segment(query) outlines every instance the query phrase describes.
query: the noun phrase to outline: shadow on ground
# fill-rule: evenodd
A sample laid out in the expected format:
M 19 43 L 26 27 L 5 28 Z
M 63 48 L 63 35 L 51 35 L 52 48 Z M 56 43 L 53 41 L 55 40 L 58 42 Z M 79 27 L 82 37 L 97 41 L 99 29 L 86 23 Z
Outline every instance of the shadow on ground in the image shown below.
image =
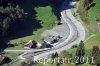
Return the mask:
M 34 9 L 35 7 L 39 7 L 40 5 L 40 7 L 51 6 L 52 8 L 53 13 L 55 14 L 59 21 L 60 19 L 60 9 L 61 5 L 64 0 L 29 0 L 31 1 L 25 0 L 16 0 L 16 2 L 14 1 L 15 4 L 19 4 L 20 7 L 24 9 L 23 10 L 27 13 L 28 13 L 28 14 L 24 21 L 23 22 L 23 23 L 21 21 L 17 21 L 19 22 L 17 26 L 19 27 L 15 28 L 10 28 L 12 29 L 8 31 L 10 31 L 10 34 L 8 38 L 9 40 L 14 39 L 15 39 L 27 36 L 32 35 L 34 31 L 37 31 L 37 29 L 42 28 L 41 23 L 40 25 L 41 20 L 37 20 L 36 18 L 36 14 L 37 14 L 35 10 Z M 21 22 L 22 24 L 20 24 Z
M 65 0 L 64 4 L 65 3 L 66 4 L 62 5 L 61 10 L 61 12 L 68 9 L 74 8 L 75 7 L 69 4 L 72 2 L 74 2 L 74 0 Z M 77 1 L 78 1 L 79 0 L 77 0 Z M 67 6 L 67 7 L 66 8 L 66 6 Z

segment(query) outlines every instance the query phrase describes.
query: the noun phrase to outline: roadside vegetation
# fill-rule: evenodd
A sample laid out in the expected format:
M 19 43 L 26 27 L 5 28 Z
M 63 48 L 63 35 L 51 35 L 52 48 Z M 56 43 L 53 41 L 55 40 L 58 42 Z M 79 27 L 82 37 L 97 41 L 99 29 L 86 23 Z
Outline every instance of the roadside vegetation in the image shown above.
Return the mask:
M 97 33 L 99 31 L 98 26 L 96 20 L 100 20 L 100 0 L 93 0 L 93 5 L 88 11 L 87 17 L 90 24 L 89 28 L 90 32 Z
M 97 34 L 98 33 L 100 28 L 98 28 L 97 20 L 98 22 L 100 19 L 99 15 L 100 17 L 100 6 L 99 2 L 100 2 L 99 0 L 80 0 L 79 3 L 80 4 L 79 7 L 78 12 L 86 28 L 86 33 L 88 37 L 94 34 Z
M 21 52 L 17 52 L 15 53 L 7 53 L 3 54 L 3 55 L 12 59 L 13 59 L 23 53 Z
M 66 65 L 71 66 L 99 66 L 100 64 L 100 55 L 99 57 L 100 53 L 100 50 L 98 46 L 94 46 L 91 48 L 88 47 L 87 49 L 86 43 L 85 45 L 83 41 L 81 41 L 79 45 L 72 46 L 72 48 L 66 51 L 67 50 L 61 51 L 63 52 L 57 53 L 57 52 L 52 54 L 50 57 L 50 58 L 55 59 L 59 57 L 60 58 L 60 62 L 58 64 L 57 60 L 55 63 L 55 61 L 51 63 L 41 64 L 41 63 L 34 65 L 37 66 L 44 66 L 49 65 L 56 66 L 60 65 L 58 66 L 68 66 Z M 68 60 L 65 60 L 66 62 L 63 61 L 63 58 L 68 58 L 66 59 L 71 58 L 70 62 L 68 64 Z M 82 59 L 83 56 L 84 59 Z M 93 61 L 92 59 L 93 56 Z M 80 59 L 82 60 L 79 60 Z
M 78 11 L 82 20 L 83 20 L 84 25 L 85 23 L 86 29 L 86 35 L 87 33 L 86 38 L 87 38 L 91 36 L 93 36 L 84 42 L 85 44 L 85 56 L 89 56 L 92 49 L 96 46 L 100 47 L 100 32 L 99 31 L 100 27 L 98 28 L 97 20 L 98 21 L 100 21 L 100 1 L 98 0 L 89 0 L 87 1 L 91 1 L 91 5 L 87 10 L 86 8 L 86 4 L 84 2 L 88 0 L 80 0 L 80 2 L 81 6 L 78 7 L 80 8 L 80 7 L 84 10 L 82 10 Z M 86 66 L 84 65 L 90 66 L 87 64 L 82 64 L 82 66 Z M 82 7 L 82 2 L 84 4 Z M 73 48 L 72 51 L 75 51 Z M 100 58 L 100 56 L 97 57 Z M 97 65 L 92 65 L 95 66 Z M 82 13 L 83 11 L 83 15 Z M 99 54 L 98 52 L 97 54 Z M 79 66 L 81 66 L 80 64 Z
M 80 3 L 78 12 L 80 15 L 81 19 L 82 19 L 84 24 L 86 27 L 86 34 L 89 34 L 87 35 L 88 37 L 87 38 L 92 35 L 95 35 L 93 36 L 84 42 L 84 47 L 83 45 L 84 49 L 84 50 L 80 49 L 82 48 L 81 46 L 79 50 L 79 46 L 78 45 L 72 46 L 72 48 L 67 51 L 68 52 L 62 51 L 59 56 L 60 57 L 68 57 L 68 55 L 65 54 L 67 53 L 68 54 L 69 51 L 72 55 L 72 58 L 75 58 L 76 55 L 81 56 L 81 55 L 85 57 L 85 58 L 88 57 L 90 58 L 91 56 L 94 57 L 94 62 L 92 65 L 90 60 L 89 63 L 88 62 L 87 64 L 85 59 L 85 63 L 81 63 L 80 65 L 80 63 L 77 65 L 75 63 L 73 64 L 61 64 L 58 66 L 98 66 L 100 65 L 100 61 L 99 63 L 100 59 L 100 54 L 99 56 L 100 52 L 100 48 L 99 50 L 100 44 L 100 33 L 98 29 L 97 21 L 95 20 L 100 20 L 100 1 L 98 0 L 87 0 L 89 1 L 85 0 L 80 0 Z M 49 65 L 56 66 L 57 66 L 57 63 L 53 63 Z M 40 63 L 40 66 L 44 66 L 46 65 L 41 65 Z M 80 52 L 84 51 L 83 52 L 83 53 Z M 37 64 L 36 66 L 38 66 Z M 54 57 L 54 54 L 53 55 Z
M 15 65 L 21 66 L 25 66 L 25 63 L 23 64 L 23 60 L 17 60 L 13 63 L 9 63 L 8 66 L 17 66 Z M 22 64 L 20 64 L 21 62 Z

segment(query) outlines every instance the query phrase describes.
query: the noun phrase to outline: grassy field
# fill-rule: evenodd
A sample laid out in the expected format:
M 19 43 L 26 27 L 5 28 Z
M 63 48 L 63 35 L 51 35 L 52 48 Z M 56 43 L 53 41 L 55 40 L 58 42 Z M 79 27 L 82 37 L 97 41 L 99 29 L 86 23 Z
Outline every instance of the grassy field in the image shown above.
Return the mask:
M 95 66 L 97 65 L 93 65 L 87 64 L 86 63 L 78 66 Z
M 98 33 L 93 37 L 92 37 L 88 40 L 85 42 L 84 41 L 85 47 L 85 57 L 89 57 L 90 55 L 91 49 L 92 51 L 93 46 L 99 46 L 100 48 L 100 33 Z M 71 52 L 73 57 L 74 58 L 75 58 L 76 50 L 76 48 L 72 48 L 68 50 L 70 51 L 68 52 Z M 83 64 L 78 66 L 97 66 L 95 65 L 91 65 L 87 63 Z M 62 66 L 64 66 L 63 64 Z
M 24 61 L 22 60 L 17 60 L 16 62 L 12 63 L 11 63 L 7 66 L 20 66 L 20 63 Z
M 95 5 L 88 10 L 88 20 L 90 24 L 88 27 L 89 31 L 93 33 L 97 33 L 98 31 L 96 20 L 96 19 L 100 19 L 100 0 L 93 0 L 93 2 Z
M 93 46 L 99 46 L 100 48 L 100 33 L 98 29 L 98 26 L 96 22 L 96 19 L 100 19 L 100 0 L 93 0 L 93 2 L 95 5 L 88 10 L 88 20 L 90 23 L 90 24 L 87 28 L 87 32 L 88 30 L 87 34 L 88 33 L 96 35 L 90 38 L 90 39 L 85 42 L 85 47 L 87 51 L 86 53 L 88 56 L 88 52 L 92 49 Z M 100 29 L 100 28 L 99 27 L 99 29 Z
M 19 55 L 23 53 L 22 52 L 19 52 L 15 53 L 9 53 L 3 54 L 3 55 L 8 57 L 12 59 L 13 59 Z
M 95 46 L 100 46 L 100 33 L 98 33 L 93 37 L 92 37 L 88 40 L 85 42 L 85 45 L 86 49 L 90 49 L 94 46 L 97 45 Z
M 6 48 L 6 50 L 25 50 L 25 48 L 21 46 L 13 46 L 15 47 Z
M 96 35 L 90 38 L 90 39 L 85 42 L 84 41 L 85 47 L 85 57 L 89 57 L 90 55 L 91 49 L 92 51 L 93 46 L 99 46 L 100 48 L 100 33 L 97 33 Z M 72 48 L 70 50 L 68 50 L 72 53 L 73 59 L 76 53 L 76 48 Z M 94 66 L 96 65 L 91 65 L 86 63 L 84 64 L 78 66 Z
M 37 13 L 36 15 L 37 19 L 37 20 L 41 20 L 43 22 L 42 27 L 43 25 L 43 28 L 47 29 L 51 29 L 54 25 L 54 24 L 57 19 L 54 15 L 53 11 L 52 13 L 52 8 L 49 6 L 45 6 L 47 7 L 36 7 L 35 9 Z
M 59 66 L 75 66 L 75 64 L 62 64 Z
M 100 31 L 98 30 L 98 26 L 96 22 L 96 19 L 100 19 L 100 0 L 93 0 L 94 6 L 89 9 L 88 12 L 88 19 L 89 23 L 90 23 L 86 29 L 86 34 L 90 34 L 90 37 L 92 35 L 96 35 L 92 37 L 85 42 L 85 48 L 88 50 L 92 49 L 92 47 L 96 45 L 100 47 Z M 100 29 L 100 28 L 99 27 L 99 29 Z M 86 36 L 87 38 L 87 35 Z

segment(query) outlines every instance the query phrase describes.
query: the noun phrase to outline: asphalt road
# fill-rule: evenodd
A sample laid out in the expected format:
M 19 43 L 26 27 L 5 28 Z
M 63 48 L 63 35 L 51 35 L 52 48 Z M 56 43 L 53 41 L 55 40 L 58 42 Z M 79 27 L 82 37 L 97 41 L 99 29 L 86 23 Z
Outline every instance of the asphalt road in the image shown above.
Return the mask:
M 85 30 L 81 23 L 77 21 L 75 17 L 73 15 L 71 11 L 73 8 L 71 8 L 67 5 L 66 7 L 66 1 L 65 1 L 62 6 L 62 8 L 64 8 L 61 12 L 61 17 L 62 21 L 66 23 L 69 28 L 70 31 L 67 39 L 62 42 L 58 44 L 54 47 L 51 49 L 47 49 L 45 52 L 44 50 L 40 52 L 38 52 L 35 54 L 32 50 L 31 52 L 27 51 L 23 54 L 17 57 L 20 59 L 25 59 L 25 57 L 32 56 L 33 54 L 34 58 L 33 56 L 33 61 L 36 60 L 38 60 L 40 58 L 47 58 L 48 56 L 49 55 L 53 53 L 58 52 L 58 53 L 62 51 L 63 50 L 67 50 L 73 46 L 73 45 L 78 44 L 82 39 L 84 42 L 85 38 Z
M 77 44 L 82 40 L 84 41 L 85 39 L 85 30 L 81 23 L 77 21 L 75 17 L 73 15 L 71 11 L 73 8 L 69 8 L 69 6 L 64 5 L 66 4 L 66 0 L 63 4 L 62 8 L 67 8 L 64 10 L 62 10 L 61 15 L 61 19 L 65 20 L 63 21 L 66 22 L 70 30 L 70 33 L 67 39 L 63 42 L 59 44 L 53 48 L 49 51 L 38 55 L 34 56 L 33 61 L 36 60 L 38 60 L 40 58 L 47 58 L 48 56 L 49 55 L 53 53 L 58 52 L 58 53 L 62 51 L 62 50 L 66 50 L 70 48 L 71 48 L 72 45 Z

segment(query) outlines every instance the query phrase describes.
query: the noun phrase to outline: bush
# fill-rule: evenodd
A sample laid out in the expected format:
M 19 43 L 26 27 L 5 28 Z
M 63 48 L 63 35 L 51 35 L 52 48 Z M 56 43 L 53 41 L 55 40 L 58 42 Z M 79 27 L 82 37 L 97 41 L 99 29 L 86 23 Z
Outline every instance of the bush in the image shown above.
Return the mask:
M 20 62 L 22 63 L 18 66 L 27 66 L 27 63 L 25 62 Z
M 76 44 L 71 47 L 73 48 L 77 48 L 77 44 Z

